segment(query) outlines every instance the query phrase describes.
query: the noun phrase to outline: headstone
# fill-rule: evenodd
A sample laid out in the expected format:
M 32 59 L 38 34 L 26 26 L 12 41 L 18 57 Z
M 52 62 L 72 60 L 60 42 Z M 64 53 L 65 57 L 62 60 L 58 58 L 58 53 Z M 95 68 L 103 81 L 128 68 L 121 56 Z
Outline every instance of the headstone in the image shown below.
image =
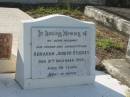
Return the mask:
M 22 87 L 26 89 L 37 88 L 53 87 L 64 86 L 74 85 L 87 84 L 93 83 L 95 78 L 95 24 L 91 22 L 87 22 L 78 20 L 70 17 L 69 16 L 59 15 L 52 15 L 44 17 L 41 18 L 22 22 L 22 30 L 19 36 L 19 46 L 17 59 L 16 72 L 16 80 Z
M 9 59 L 11 56 L 12 40 L 12 34 L 6 33 L 0 33 L 0 59 Z

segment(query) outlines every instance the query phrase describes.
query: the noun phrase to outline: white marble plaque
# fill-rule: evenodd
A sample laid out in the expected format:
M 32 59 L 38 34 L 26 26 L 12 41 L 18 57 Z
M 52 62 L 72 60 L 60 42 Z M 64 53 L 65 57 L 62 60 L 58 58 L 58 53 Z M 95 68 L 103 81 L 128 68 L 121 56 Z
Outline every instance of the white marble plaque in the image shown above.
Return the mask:
M 94 82 L 95 76 L 95 24 L 91 22 L 81 21 L 68 16 L 63 15 L 59 15 L 55 14 L 57 15 L 52 15 L 32 20 L 24 21 L 21 26 L 22 27 L 19 39 L 19 46 L 17 59 L 16 72 L 16 81 L 25 89 L 39 88 L 52 87 L 67 86 L 74 85 L 89 84 Z
M 76 27 L 77 28 L 71 27 L 48 27 L 50 28 L 44 27 L 39 27 L 35 28 L 32 28 L 32 78 L 46 78 L 72 76 L 80 76 L 89 75 L 90 71 L 89 64 L 89 56 L 90 52 L 89 43 L 89 34 L 86 28 Z

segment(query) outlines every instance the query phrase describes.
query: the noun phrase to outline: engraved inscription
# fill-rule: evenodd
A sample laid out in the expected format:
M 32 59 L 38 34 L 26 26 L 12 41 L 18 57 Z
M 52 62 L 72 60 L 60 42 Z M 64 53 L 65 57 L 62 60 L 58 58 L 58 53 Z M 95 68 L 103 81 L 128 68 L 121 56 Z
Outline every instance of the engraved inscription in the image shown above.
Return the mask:
M 54 27 L 50 28 L 44 28 L 40 27 L 42 28 L 32 28 L 32 78 L 48 78 L 57 77 L 76 76 L 80 76 L 89 75 L 90 71 L 89 71 L 90 69 L 88 65 L 89 65 L 90 48 L 89 39 L 89 34 L 87 28 L 58 28 Z

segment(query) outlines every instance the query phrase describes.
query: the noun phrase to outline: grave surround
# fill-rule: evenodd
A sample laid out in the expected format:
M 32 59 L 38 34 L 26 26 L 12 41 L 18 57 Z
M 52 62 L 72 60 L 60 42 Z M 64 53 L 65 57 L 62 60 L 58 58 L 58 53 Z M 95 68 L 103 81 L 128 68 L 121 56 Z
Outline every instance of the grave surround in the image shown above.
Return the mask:
M 52 15 L 40 18 L 33 20 L 23 21 L 22 23 L 21 32 L 19 36 L 19 46 L 17 58 L 16 73 L 16 81 L 25 89 L 39 88 L 52 87 L 66 86 L 73 85 L 90 84 L 94 83 L 95 75 L 95 24 L 91 22 L 82 21 L 72 18 L 68 16 L 61 15 L 55 14 L 57 15 Z

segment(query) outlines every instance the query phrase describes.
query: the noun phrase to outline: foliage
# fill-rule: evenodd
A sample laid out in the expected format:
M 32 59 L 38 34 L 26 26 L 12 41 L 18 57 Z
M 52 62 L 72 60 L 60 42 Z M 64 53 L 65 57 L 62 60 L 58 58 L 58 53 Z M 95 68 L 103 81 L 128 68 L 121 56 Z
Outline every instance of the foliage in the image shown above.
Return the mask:
M 73 16 L 80 16 L 84 13 L 82 12 L 77 8 L 78 9 L 74 9 L 72 8 L 68 9 L 65 7 L 42 7 L 40 6 L 36 8 L 32 8 L 28 10 L 26 10 L 27 13 L 35 18 L 40 17 L 44 15 L 45 17 L 45 15 L 54 14 L 63 14 Z
M 120 41 L 115 41 L 111 39 L 97 39 L 97 41 L 96 46 L 101 48 L 105 50 L 109 50 L 114 49 L 120 50 L 123 49 L 123 43 L 119 42 Z

